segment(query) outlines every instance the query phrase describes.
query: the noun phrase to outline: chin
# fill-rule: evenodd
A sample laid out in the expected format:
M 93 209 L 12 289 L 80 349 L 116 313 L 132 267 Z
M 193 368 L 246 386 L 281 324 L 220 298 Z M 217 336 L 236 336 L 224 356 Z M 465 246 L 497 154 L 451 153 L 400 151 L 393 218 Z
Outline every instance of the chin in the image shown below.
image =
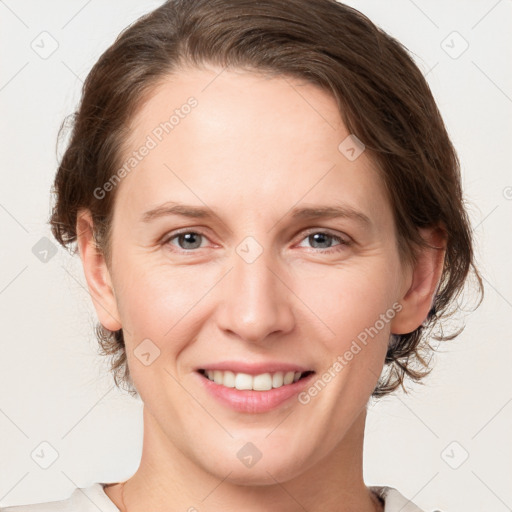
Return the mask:
M 226 480 L 233 484 L 243 486 L 268 486 L 275 485 L 277 481 L 280 483 L 288 481 L 297 476 L 302 472 L 302 468 L 285 468 L 280 465 L 276 467 L 272 466 L 261 467 L 258 469 L 254 468 L 248 469 L 233 469 Z
M 203 457 L 201 461 L 204 469 L 208 472 L 221 480 L 225 480 L 237 485 L 256 486 L 261 486 L 274 485 L 278 482 L 285 482 L 298 476 L 305 470 L 304 462 L 296 452 L 291 454 L 287 457 L 283 450 L 268 450 L 269 454 L 262 453 L 261 458 L 250 460 L 250 448 L 246 448 L 246 452 L 237 448 L 234 458 L 231 454 L 218 454 L 218 459 L 205 461 Z M 218 460 L 222 460 L 222 463 L 218 464 Z

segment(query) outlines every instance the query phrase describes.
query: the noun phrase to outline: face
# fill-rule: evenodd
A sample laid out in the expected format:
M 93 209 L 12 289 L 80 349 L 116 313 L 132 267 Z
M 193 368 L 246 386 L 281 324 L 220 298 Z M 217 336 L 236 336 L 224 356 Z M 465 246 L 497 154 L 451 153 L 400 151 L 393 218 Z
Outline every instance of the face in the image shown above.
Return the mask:
M 131 375 L 153 425 L 167 445 L 173 447 L 195 465 L 222 479 L 230 471 L 231 480 L 261 484 L 269 481 L 269 473 L 282 482 L 299 474 L 334 452 L 363 411 L 381 373 L 389 337 L 401 309 L 400 301 L 412 282 L 398 255 L 393 213 L 378 174 L 367 153 L 350 142 L 333 97 L 318 87 L 288 78 L 270 78 L 247 72 L 209 68 L 183 71 L 168 79 L 155 91 L 133 119 L 131 137 L 126 146 L 126 162 L 136 151 L 138 161 L 117 186 L 113 221 L 111 280 L 115 295 L 114 315 L 123 327 Z M 175 113 L 172 128 L 164 124 Z M 261 453 L 261 462 L 250 464 Z M 213 381 L 200 370 L 208 370 Z

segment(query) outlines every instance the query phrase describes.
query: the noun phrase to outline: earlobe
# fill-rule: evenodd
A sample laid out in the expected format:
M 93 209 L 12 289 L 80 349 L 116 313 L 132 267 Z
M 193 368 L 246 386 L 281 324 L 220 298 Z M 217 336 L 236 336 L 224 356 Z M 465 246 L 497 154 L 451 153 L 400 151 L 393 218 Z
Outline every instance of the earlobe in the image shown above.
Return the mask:
M 77 216 L 76 230 L 77 234 L 77 243 L 89 291 L 100 323 L 107 329 L 111 331 L 117 331 L 122 327 L 120 322 L 117 304 L 112 284 L 112 280 L 103 255 L 98 249 L 93 234 L 93 221 L 89 210 L 80 210 Z
M 412 277 L 410 285 L 399 302 L 402 306 L 400 312 L 396 315 L 391 324 L 391 334 L 406 334 L 412 332 L 425 322 L 433 304 L 440 282 L 444 266 L 444 261 L 446 250 L 446 233 L 441 227 L 419 229 L 420 234 L 432 247 L 421 248 L 418 253 L 417 261 L 412 270 Z

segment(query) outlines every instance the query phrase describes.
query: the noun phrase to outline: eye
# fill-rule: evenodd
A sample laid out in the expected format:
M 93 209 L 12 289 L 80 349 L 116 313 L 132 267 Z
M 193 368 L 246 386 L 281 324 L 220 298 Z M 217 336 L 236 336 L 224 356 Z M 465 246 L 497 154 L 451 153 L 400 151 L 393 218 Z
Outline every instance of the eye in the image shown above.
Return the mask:
M 165 238 L 162 242 L 165 245 L 169 244 L 175 247 L 177 246 L 171 242 L 176 239 L 178 244 L 178 249 L 185 251 L 189 251 L 200 248 L 202 240 L 207 238 L 202 234 L 194 231 L 185 231 L 183 232 L 174 234 Z
M 308 242 L 313 245 L 318 244 L 321 246 L 319 247 L 312 247 L 315 249 L 328 249 L 320 252 L 332 253 L 340 251 L 344 249 L 344 247 L 351 245 L 351 242 L 348 238 L 346 239 L 336 235 L 334 235 L 324 231 L 317 231 L 315 232 L 310 232 L 303 240 Z M 331 249 L 333 240 L 339 242 Z

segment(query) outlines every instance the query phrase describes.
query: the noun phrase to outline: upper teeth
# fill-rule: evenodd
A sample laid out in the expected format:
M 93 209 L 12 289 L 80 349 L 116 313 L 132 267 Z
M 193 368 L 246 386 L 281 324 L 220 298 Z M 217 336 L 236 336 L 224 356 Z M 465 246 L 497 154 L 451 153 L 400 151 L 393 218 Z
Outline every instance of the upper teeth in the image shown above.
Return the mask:
M 264 391 L 290 384 L 299 380 L 302 375 L 302 372 L 287 372 L 265 373 L 257 375 L 251 375 L 243 373 L 235 373 L 230 371 L 206 370 L 205 373 L 208 378 L 216 383 L 224 386 L 241 390 L 253 390 Z

